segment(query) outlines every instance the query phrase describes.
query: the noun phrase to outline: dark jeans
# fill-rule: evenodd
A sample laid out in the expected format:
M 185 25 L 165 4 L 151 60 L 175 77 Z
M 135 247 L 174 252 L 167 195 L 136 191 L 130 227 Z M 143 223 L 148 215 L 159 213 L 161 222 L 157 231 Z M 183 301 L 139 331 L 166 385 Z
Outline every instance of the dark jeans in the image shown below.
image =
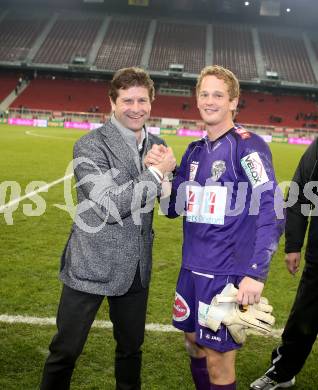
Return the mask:
M 57 317 L 57 333 L 54 337 L 49 347 L 50 353 L 45 363 L 40 390 L 65 390 L 70 388 L 71 377 L 77 360 L 82 351 L 92 324 L 104 297 L 74 290 L 64 285 L 61 296 Z M 142 288 L 138 267 L 134 281 L 128 292 L 122 296 L 108 297 L 110 318 L 113 324 L 113 334 L 116 342 L 115 365 L 116 390 L 139 390 L 141 386 L 141 348 L 144 338 L 145 323 L 148 288 Z
M 291 378 L 297 374 L 302 368 L 308 356 L 317 337 L 318 329 L 318 261 L 315 263 L 306 262 L 298 288 L 294 303 L 282 336 L 282 344 L 279 348 L 282 357 L 275 365 L 278 371 L 284 375 Z

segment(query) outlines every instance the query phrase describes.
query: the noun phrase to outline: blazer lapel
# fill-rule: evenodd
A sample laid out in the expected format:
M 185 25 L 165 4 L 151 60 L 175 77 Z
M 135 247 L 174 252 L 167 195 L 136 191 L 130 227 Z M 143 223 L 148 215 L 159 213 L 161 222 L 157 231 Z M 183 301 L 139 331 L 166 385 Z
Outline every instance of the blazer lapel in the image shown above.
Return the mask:
M 128 146 L 120 133 L 116 127 L 109 121 L 100 129 L 105 138 L 105 142 L 107 146 L 111 151 L 125 166 L 132 176 L 135 177 L 139 175 L 139 171 L 134 160 L 133 150 Z

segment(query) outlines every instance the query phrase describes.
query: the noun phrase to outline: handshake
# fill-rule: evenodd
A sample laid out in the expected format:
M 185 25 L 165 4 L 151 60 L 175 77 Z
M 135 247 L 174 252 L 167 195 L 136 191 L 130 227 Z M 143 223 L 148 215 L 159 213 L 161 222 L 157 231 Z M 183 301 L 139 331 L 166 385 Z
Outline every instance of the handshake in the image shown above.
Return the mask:
M 236 302 L 237 290 L 233 284 L 229 283 L 225 287 L 222 292 L 213 298 L 208 310 L 206 320 L 207 326 L 214 331 L 217 331 L 221 323 L 225 324 L 236 343 L 243 343 L 246 339 L 246 331 L 250 329 L 262 334 L 269 334 L 276 319 L 271 315 L 273 307 L 268 304 L 268 300 L 263 297 L 260 298 L 260 302 L 252 305 L 240 305 Z
M 154 143 L 151 150 L 147 154 L 144 159 L 144 163 L 147 168 L 151 166 L 159 170 L 162 176 L 166 175 L 170 173 L 175 169 L 176 165 L 176 159 L 171 148 L 167 147 L 162 144 L 158 145 Z

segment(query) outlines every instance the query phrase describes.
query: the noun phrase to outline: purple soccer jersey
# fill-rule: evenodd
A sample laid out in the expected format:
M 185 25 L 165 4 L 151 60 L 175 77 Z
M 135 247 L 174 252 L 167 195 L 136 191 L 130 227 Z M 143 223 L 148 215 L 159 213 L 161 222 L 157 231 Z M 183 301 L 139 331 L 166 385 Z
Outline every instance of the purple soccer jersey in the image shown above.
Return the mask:
M 277 187 L 270 150 L 261 137 L 237 126 L 231 129 L 213 143 L 206 137 L 190 144 L 177 171 L 173 184 L 168 213 L 168 217 L 175 217 L 182 213 L 184 219 L 183 224 L 184 239 L 183 246 L 182 267 L 190 270 L 217 275 L 229 275 L 248 276 L 260 280 L 266 279 L 271 258 L 276 248 L 284 226 L 284 219 L 277 219 L 274 207 L 276 201 L 276 208 L 282 200 L 281 192 Z

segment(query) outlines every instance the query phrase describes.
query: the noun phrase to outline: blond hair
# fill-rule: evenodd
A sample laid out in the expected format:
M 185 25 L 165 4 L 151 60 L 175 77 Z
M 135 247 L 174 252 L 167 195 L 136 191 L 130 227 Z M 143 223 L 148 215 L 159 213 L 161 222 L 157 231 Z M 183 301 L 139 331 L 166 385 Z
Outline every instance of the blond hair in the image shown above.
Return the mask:
M 228 88 L 229 96 L 231 101 L 236 98 L 239 98 L 240 92 L 240 87 L 239 82 L 236 76 L 229 70 L 221 66 L 217 65 L 213 65 L 211 66 L 207 66 L 203 68 L 198 78 L 196 86 L 196 92 L 198 96 L 200 90 L 203 78 L 207 76 L 213 76 L 224 81 Z

